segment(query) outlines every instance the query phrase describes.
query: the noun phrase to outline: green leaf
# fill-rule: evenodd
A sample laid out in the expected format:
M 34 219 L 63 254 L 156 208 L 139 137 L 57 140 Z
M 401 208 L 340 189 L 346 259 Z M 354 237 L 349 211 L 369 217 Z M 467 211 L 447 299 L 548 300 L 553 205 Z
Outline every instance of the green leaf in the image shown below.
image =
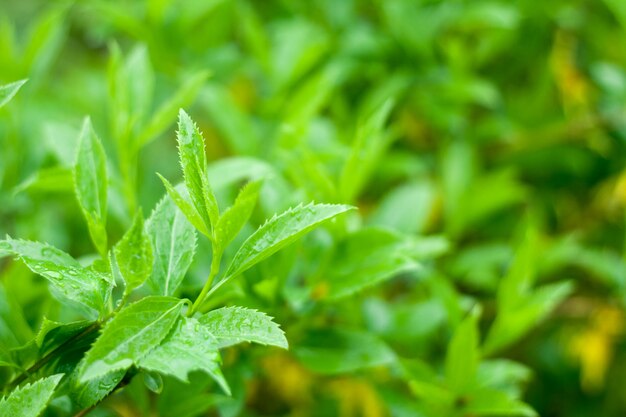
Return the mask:
M 478 314 L 472 311 L 459 325 L 456 329 L 448 347 L 445 363 L 445 373 L 447 383 L 450 389 L 457 393 L 464 394 L 475 384 L 476 376 L 480 360 L 478 326 Z
M 183 214 L 170 199 L 166 197 L 161 200 L 146 223 L 146 231 L 153 245 L 154 263 L 152 273 L 147 283 L 160 295 L 173 295 L 183 279 L 193 259 L 196 245 L 196 235 L 193 227 L 185 218 Z
M 359 194 L 365 185 L 377 162 L 390 142 L 384 131 L 384 125 L 393 107 L 393 100 L 387 100 L 380 107 L 359 123 L 354 141 L 350 152 L 343 168 L 339 181 L 339 189 L 345 201 L 353 201 Z
M 78 378 L 79 374 L 78 370 L 72 374 L 70 381 L 70 390 L 69 395 L 73 402 L 84 408 L 90 407 L 99 402 L 109 394 L 121 381 L 126 373 L 126 369 L 121 369 L 84 382 L 79 382 Z
M 23 79 L 15 82 L 0 86 L 0 108 L 7 104 L 16 94 L 21 87 L 27 82 L 27 79 Z
M 177 137 L 180 163 L 182 167 L 185 183 L 192 201 L 197 211 L 207 227 L 209 229 L 216 226 L 219 216 L 219 210 L 216 198 L 209 184 L 206 172 L 206 158 L 204 144 L 204 140 L 201 133 L 198 128 L 185 111 L 181 109 L 179 113 L 179 121 Z
M 226 247 L 234 238 L 249 219 L 256 204 L 262 183 L 261 181 L 255 181 L 247 184 L 240 191 L 233 205 L 226 210 L 218 220 L 216 228 L 216 239 L 219 245 Z
M 491 354 L 517 341 L 544 319 L 560 303 L 573 291 L 574 287 L 571 282 L 566 281 L 545 285 L 536 289 L 532 294 L 526 295 L 524 303 L 519 305 L 514 309 L 509 309 L 499 310 L 495 320 L 487 335 L 484 345 L 484 350 L 486 354 Z
M 214 287 L 213 291 L 233 277 L 245 271 L 301 237 L 321 224 L 337 216 L 355 208 L 347 205 L 317 204 L 308 204 L 295 207 L 273 217 L 255 231 L 241 246 L 231 263 L 223 279 Z
M 194 227 L 206 236 L 210 236 L 208 229 L 203 220 L 194 207 L 169 181 L 159 174 L 157 174 L 163 183 L 169 196 L 176 205 Z
M 178 299 L 170 297 L 151 296 L 143 299 L 122 309 L 106 326 L 99 337 L 87 353 L 81 366 L 81 375 L 79 381 L 84 382 L 107 374 L 111 372 L 126 369 L 135 364 L 151 350 L 163 341 L 176 321 L 182 308 L 183 302 Z
M 40 415 L 50 400 L 54 393 L 56 387 L 62 378 L 63 374 L 57 374 L 37 381 L 19 388 L 10 393 L 9 396 L 0 400 L 0 416 L 31 417 L 36 417 Z
M 78 150 L 74 170 L 74 176 L 75 190 L 79 205 L 87 221 L 90 235 L 93 242 L 99 253 L 104 256 L 107 251 L 106 219 L 107 185 L 106 156 L 102 144 L 93 129 L 90 119 L 86 117 L 79 139 Z
M 161 105 L 151 118 L 137 140 L 138 148 L 140 148 L 148 143 L 165 130 L 175 119 L 178 110 L 191 104 L 209 75 L 208 71 L 201 71 L 190 76 L 173 96 Z
M 339 374 L 353 372 L 361 369 L 390 364 L 396 360 L 394 352 L 381 340 L 371 333 L 347 330 L 333 329 L 321 329 L 310 331 L 294 350 L 297 357 L 307 368 L 322 374 Z
M 511 416 L 534 417 L 538 416 L 537 412 L 529 406 L 518 400 L 502 392 L 491 389 L 481 389 L 471 393 L 471 400 L 467 406 L 463 408 L 465 415 L 486 416 Z
M 67 323 L 62 323 L 50 320 L 45 317 L 35 338 L 35 342 L 39 348 L 41 352 L 46 352 L 60 345 L 69 339 L 79 334 L 94 323 L 91 321 L 84 320 Z
M 199 321 L 203 325 L 211 332 L 216 339 L 219 347 L 222 348 L 245 342 L 251 342 L 280 347 L 286 349 L 288 348 L 288 343 L 282 331 L 272 318 L 261 312 L 254 310 L 241 307 L 225 307 L 211 311 L 200 317 Z
M 151 275 L 153 264 L 153 259 L 152 246 L 149 238 L 144 228 L 143 216 L 141 210 L 136 215 L 132 225 L 120 241 L 116 245 L 113 250 L 115 263 L 125 281 L 126 285 L 125 294 L 129 293 L 134 289 L 141 285 Z
M 10 246 L 9 251 L 23 261 L 30 270 L 48 280 L 52 286 L 54 292 L 68 299 L 72 300 L 98 312 L 102 311 L 105 300 L 108 285 L 101 275 L 91 268 L 82 267 L 78 262 L 68 254 L 52 246 L 43 243 L 21 240 L 9 239 L 1 242 Z
M 188 374 L 193 371 L 198 370 L 204 371 L 218 383 L 226 393 L 230 395 L 230 390 L 223 376 L 219 366 L 221 361 L 218 349 L 218 343 L 208 327 L 202 324 L 194 318 L 181 317 L 174 329 L 162 343 L 139 361 L 138 365 L 144 369 L 176 377 L 182 381 L 188 382 Z
M 338 247 L 331 265 L 321 285 L 325 290 L 325 298 L 334 300 L 351 295 L 357 292 L 390 279 L 400 274 L 413 271 L 419 268 L 419 264 L 410 257 L 416 252 L 407 239 L 389 231 L 371 228 L 373 229 L 363 229 L 349 236 Z

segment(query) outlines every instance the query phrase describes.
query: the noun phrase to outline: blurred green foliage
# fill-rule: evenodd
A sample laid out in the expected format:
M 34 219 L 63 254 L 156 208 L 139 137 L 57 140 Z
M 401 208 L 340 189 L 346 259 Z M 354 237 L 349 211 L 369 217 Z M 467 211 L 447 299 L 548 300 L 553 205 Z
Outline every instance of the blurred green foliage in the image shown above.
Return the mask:
M 98 251 L 122 237 L 140 206 L 148 213 L 166 192 L 156 173 L 180 179 L 174 130 L 179 107 L 187 108 L 207 138 L 208 173 L 218 201 L 232 201 L 243 180 L 264 178 L 252 224 L 304 201 L 356 204 L 360 213 L 317 232 L 219 289 L 202 310 L 233 303 L 266 311 L 280 323 L 290 342 L 290 352 L 243 347 L 224 350 L 224 372 L 234 395 L 225 397 L 207 376 L 192 374 L 189 385 L 167 378 L 158 397 L 139 378 L 101 404 L 91 416 L 441 416 L 526 415 L 557 416 L 620 416 L 626 414 L 624 327 L 626 284 L 624 209 L 626 205 L 626 3 L 620 0 L 514 0 L 314 0 L 310 1 L 182 0 L 41 1 L 19 0 L 0 4 L 0 86 L 28 79 L 9 103 L 10 86 L 0 91 L 0 234 L 48 242 L 86 261 L 96 253 L 73 191 L 72 173 L 82 121 L 88 114 L 108 156 L 109 213 Z M 50 293 L 45 282 L 19 263 L 0 258 L 0 364 L 35 335 L 45 317 L 62 323 L 74 318 Z M 199 241 L 198 254 L 183 282 L 182 295 L 198 293 L 209 270 L 210 245 Z M 54 398 L 46 416 L 68 416 L 68 397 Z M 10 381 L 10 368 L 2 367 L 0 382 Z

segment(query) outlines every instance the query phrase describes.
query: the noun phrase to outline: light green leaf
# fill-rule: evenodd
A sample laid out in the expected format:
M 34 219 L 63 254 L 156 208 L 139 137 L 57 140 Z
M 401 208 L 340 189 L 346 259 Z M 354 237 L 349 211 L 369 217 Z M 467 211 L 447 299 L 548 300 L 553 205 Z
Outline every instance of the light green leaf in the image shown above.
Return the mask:
M 233 205 L 226 210 L 218 220 L 216 228 L 216 240 L 219 245 L 226 247 L 239 232 L 250 217 L 257 201 L 262 182 L 260 181 L 255 181 L 247 184 L 240 191 Z
M 217 201 L 208 181 L 206 170 L 206 158 L 204 144 L 204 140 L 201 133 L 198 128 L 185 111 L 181 109 L 179 113 L 179 122 L 177 136 L 180 163 L 182 167 L 184 179 L 192 201 L 197 211 L 204 222 L 208 229 L 215 227 L 219 217 L 219 210 Z
M 54 292 L 68 299 L 72 300 L 98 312 L 102 311 L 107 291 L 108 284 L 97 272 L 90 268 L 84 268 L 73 258 L 68 254 L 52 246 L 43 243 L 21 240 L 8 239 L 1 242 L 5 246 L 9 246 L 7 250 L 24 262 L 29 269 L 47 279 L 50 283 Z
M 338 247 L 333 262 L 324 278 L 323 286 L 326 299 L 337 299 L 351 295 L 357 292 L 390 279 L 400 274 L 414 271 L 419 268 L 419 264 L 411 258 L 416 252 L 405 238 L 386 230 L 370 228 L 372 229 L 363 229 L 349 236 Z
M 157 173 L 164 185 L 168 194 L 172 200 L 194 227 L 206 236 L 210 236 L 208 229 L 203 220 L 190 202 L 182 195 L 179 192 L 169 181 L 159 174 Z
M 339 181 L 339 189 L 345 201 L 352 201 L 358 196 L 372 172 L 376 163 L 390 142 L 384 131 L 384 125 L 393 107 L 393 100 L 387 100 L 375 111 L 360 121 L 352 147 L 344 166 Z
M 23 79 L 15 82 L 0 86 L 0 108 L 7 104 L 16 94 L 21 87 L 27 82 L 27 79 Z
M 502 392 L 491 389 L 481 389 L 471 393 L 471 400 L 467 406 L 463 408 L 465 415 L 482 416 L 510 416 L 533 417 L 538 416 L 537 412 L 524 403 Z
M 139 361 L 138 365 L 144 369 L 176 377 L 182 381 L 188 382 L 188 374 L 193 371 L 198 370 L 204 371 L 218 383 L 226 393 L 230 395 L 230 390 L 223 376 L 219 366 L 221 361 L 218 349 L 218 343 L 208 327 L 202 324 L 194 318 L 181 317 L 174 329 L 162 343 Z
M 167 335 L 179 316 L 183 304 L 181 300 L 170 297 L 151 296 L 143 299 L 122 309 L 106 326 L 99 337 L 87 353 L 81 366 L 81 375 L 78 382 L 84 382 L 107 374 L 111 372 L 126 369 L 135 364 L 152 349 L 162 342 Z
M 254 310 L 241 307 L 223 307 L 209 312 L 199 318 L 200 323 L 206 327 L 213 335 L 216 339 L 219 347 L 222 348 L 245 342 L 252 342 L 267 345 L 277 346 L 286 349 L 288 348 L 288 343 L 282 331 L 272 318 L 261 312 Z
M 90 235 L 95 246 L 103 257 L 107 251 L 106 217 L 107 185 L 106 156 L 102 144 L 93 129 L 90 119 L 86 117 L 79 139 L 78 150 L 74 170 L 74 178 L 75 190 L 79 205 L 87 221 Z
M 310 331 L 295 350 L 296 357 L 308 368 L 316 372 L 324 374 L 340 374 L 352 372 L 361 369 L 389 364 L 397 360 L 394 352 L 381 340 L 371 333 L 336 329 L 321 329 Z
M 154 265 L 148 284 L 160 295 L 173 295 L 183 279 L 193 259 L 196 245 L 196 235 L 193 227 L 185 218 L 183 214 L 170 199 L 166 197 L 161 200 L 146 223 L 146 231 L 153 245 Z
M 445 374 L 448 387 L 455 392 L 461 394 L 465 394 L 475 384 L 476 376 L 480 359 L 479 345 L 478 326 L 477 322 L 478 316 L 477 312 L 471 312 L 459 325 L 456 329 L 448 347 L 445 363 Z
M 344 212 L 354 209 L 354 207 L 343 205 L 321 204 L 308 204 L 295 207 L 273 217 L 255 231 L 242 245 L 236 254 L 227 271 L 224 278 L 214 287 L 213 291 L 233 277 L 243 272 L 298 239 L 324 222 L 329 220 Z
M 132 225 L 123 237 L 115 246 L 113 250 L 116 265 L 125 281 L 126 285 L 125 293 L 127 294 L 142 284 L 151 275 L 153 264 L 153 259 L 152 246 L 149 238 L 144 229 L 144 223 L 141 209 L 136 215 Z
M 34 173 L 14 188 L 14 193 L 16 194 L 26 190 L 30 191 L 47 192 L 73 192 L 73 173 L 70 169 L 60 166 L 56 167 L 44 168 Z
M 163 103 L 153 115 L 140 135 L 137 140 L 138 148 L 142 147 L 152 140 L 166 129 L 174 120 L 179 109 L 190 105 L 193 101 L 209 75 L 208 71 L 201 71 L 190 76 L 170 99 Z
M 63 374 L 57 374 L 37 381 L 19 388 L 10 393 L 9 396 L 0 400 L 0 416 L 36 417 L 40 415 L 50 400 L 56 387 L 62 378 Z
M 526 295 L 524 303 L 519 305 L 514 309 L 499 310 L 495 320 L 487 335 L 484 345 L 484 350 L 486 354 L 491 354 L 517 341 L 521 338 L 541 321 L 545 319 L 548 314 L 572 292 L 574 288 L 573 284 L 568 281 L 545 285 L 536 289 L 532 294 Z

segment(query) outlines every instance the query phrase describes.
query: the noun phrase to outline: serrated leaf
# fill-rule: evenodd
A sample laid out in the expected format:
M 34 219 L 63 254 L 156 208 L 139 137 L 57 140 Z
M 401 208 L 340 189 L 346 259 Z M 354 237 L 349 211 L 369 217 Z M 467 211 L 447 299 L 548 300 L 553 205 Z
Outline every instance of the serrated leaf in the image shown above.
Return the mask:
M 176 321 L 182 308 L 183 302 L 177 298 L 169 297 L 151 296 L 143 299 L 122 309 L 106 326 L 85 357 L 81 367 L 81 375 L 78 382 L 84 382 L 107 374 L 111 372 L 126 369 L 135 364 L 151 350 L 163 341 Z
M 208 229 L 216 226 L 219 216 L 219 210 L 217 201 L 208 181 L 206 170 L 206 158 L 204 144 L 204 140 L 201 133 L 198 128 L 185 111 L 181 109 L 179 113 L 179 122 L 177 136 L 180 163 L 182 167 L 184 179 L 192 201 L 197 211 Z
M 295 207 L 273 217 L 255 231 L 242 245 L 236 254 L 225 274 L 225 278 L 214 287 L 213 291 L 233 277 L 241 273 L 270 256 L 320 225 L 320 224 L 354 208 L 346 205 L 320 204 L 308 204 Z
M 153 264 L 153 259 L 152 246 L 149 238 L 144 229 L 144 224 L 142 212 L 140 210 L 136 215 L 132 225 L 120 241 L 116 245 L 113 250 L 115 261 L 121 275 L 124 279 L 126 286 L 125 293 L 127 294 L 142 284 L 151 275 Z
M 199 322 L 208 329 L 218 342 L 219 349 L 244 342 L 251 342 L 280 347 L 286 349 L 288 348 L 288 343 L 283 332 L 277 324 L 270 317 L 263 313 L 255 310 L 241 307 L 225 307 L 208 312 L 199 318 Z
M 261 181 L 255 181 L 247 184 L 240 191 L 233 205 L 226 210 L 218 220 L 216 228 L 216 239 L 219 245 L 226 247 L 234 238 L 249 219 L 256 204 L 262 183 Z
M 7 397 L 0 400 L 0 416 L 38 417 L 45 408 L 54 393 L 56 387 L 62 378 L 62 373 L 45 378 L 41 379 L 31 384 L 28 384 L 13 391 Z
M 69 395 L 73 402 L 84 408 L 90 407 L 99 402 L 109 394 L 121 381 L 126 373 L 126 369 L 115 371 L 108 374 L 80 383 L 78 379 L 79 375 L 77 371 L 73 373 L 70 381 L 70 390 Z
M 173 295 L 183 279 L 193 259 L 196 245 L 196 236 L 193 226 L 186 220 L 184 215 L 176 206 L 171 199 L 166 197 L 161 200 L 146 223 L 146 231 L 153 245 L 154 263 L 152 273 L 147 283 L 160 295 Z
M 102 144 L 93 129 L 90 119 L 86 117 L 79 138 L 78 150 L 74 170 L 74 178 L 75 190 L 79 205 L 86 219 L 92 241 L 100 254 L 104 256 L 107 250 L 106 220 L 107 184 L 106 156 Z
M 38 242 L 9 239 L 1 242 L 10 246 L 9 251 L 23 261 L 30 270 L 48 280 L 57 294 L 81 304 L 98 312 L 102 311 L 107 291 L 108 283 L 102 279 L 102 276 L 90 268 L 83 267 L 73 258 L 68 254 L 50 245 Z
M 200 215 L 191 203 L 166 179 L 158 173 L 157 174 L 163 183 L 169 196 L 176 205 L 195 228 L 206 236 L 210 236 L 208 229 Z
M 230 390 L 223 376 L 219 366 L 221 361 L 218 349 L 218 343 L 208 327 L 202 324 L 194 318 L 181 317 L 174 329 L 161 344 L 150 352 L 147 356 L 140 360 L 138 365 L 144 369 L 176 377 L 182 381 L 188 382 L 188 374 L 193 371 L 198 370 L 204 371 L 218 383 L 226 393 L 230 395 Z
M 22 80 L 17 81 L 4 85 L 0 86 L 0 108 L 7 104 L 16 94 L 21 87 L 27 82 L 27 78 Z

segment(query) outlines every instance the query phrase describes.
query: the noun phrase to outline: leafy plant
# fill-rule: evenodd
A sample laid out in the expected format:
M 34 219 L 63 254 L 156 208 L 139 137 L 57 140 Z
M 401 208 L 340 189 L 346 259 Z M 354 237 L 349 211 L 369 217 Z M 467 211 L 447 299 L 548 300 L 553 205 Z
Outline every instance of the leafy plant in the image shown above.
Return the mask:
M 55 348 L 44 355 L 36 356 L 29 368 L 17 372 L 9 385 L 15 387 L 38 373 L 63 372 L 11 392 L 0 406 L 13 415 L 38 416 L 52 395 L 57 384 L 61 384 L 78 407 L 90 408 L 138 373 L 149 375 L 171 375 L 185 382 L 190 371 L 201 370 L 211 376 L 227 394 L 230 388 L 220 369 L 219 349 L 244 342 L 252 342 L 289 348 L 284 334 L 271 318 L 256 310 L 230 307 L 199 313 L 199 309 L 215 290 L 320 225 L 352 209 L 345 205 L 311 204 L 296 207 L 270 219 L 242 243 L 220 281 L 213 282 L 219 275 L 223 252 L 249 219 L 259 194 L 261 182 L 252 182 L 242 188 L 233 205 L 221 214 L 207 174 L 204 146 L 204 139 L 188 115 L 181 109 L 178 132 L 179 154 L 185 180 L 185 196 L 163 178 L 168 194 L 157 206 L 146 225 L 140 209 L 126 233 L 110 250 L 107 246 L 106 221 L 107 172 L 105 152 L 87 118 L 80 135 L 74 174 L 78 203 L 85 216 L 92 241 L 100 255 L 85 267 L 65 252 L 46 244 L 7 238 L 0 242 L 3 256 L 16 256 L 34 272 L 47 279 L 53 292 L 63 301 L 71 301 L 91 319 L 77 332 L 69 332 L 70 324 L 60 324 L 55 330 L 66 328 L 65 337 L 58 336 Z M 193 258 L 195 247 L 195 234 L 188 221 L 210 240 L 212 249 L 210 273 L 202 290 L 195 300 L 173 297 Z M 129 298 L 149 279 L 153 294 L 129 303 Z M 32 344 L 50 334 L 50 329 L 43 327 Z M 122 284 L 124 289 L 119 298 L 112 290 Z M 67 348 L 81 344 L 83 349 Z

